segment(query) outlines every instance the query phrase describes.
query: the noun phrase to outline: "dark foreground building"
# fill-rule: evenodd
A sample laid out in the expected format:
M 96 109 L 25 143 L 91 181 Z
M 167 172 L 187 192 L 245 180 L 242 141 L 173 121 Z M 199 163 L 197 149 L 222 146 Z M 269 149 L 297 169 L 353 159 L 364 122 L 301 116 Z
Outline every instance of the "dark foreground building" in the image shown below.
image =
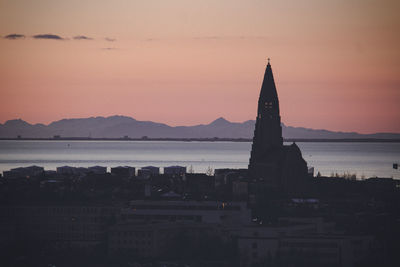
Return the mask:
M 268 61 L 262 85 L 258 103 L 258 109 L 249 166 L 249 176 L 256 182 L 258 187 L 278 191 L 290 193 L 302 190 L 305 184 L 308 176 L 307 171 L 307 164 L 303 158 L 300 150 L 296 144 L 288 145 L 283 145 L 281 122 L 279 108 L 279 102 L 270 62 Z

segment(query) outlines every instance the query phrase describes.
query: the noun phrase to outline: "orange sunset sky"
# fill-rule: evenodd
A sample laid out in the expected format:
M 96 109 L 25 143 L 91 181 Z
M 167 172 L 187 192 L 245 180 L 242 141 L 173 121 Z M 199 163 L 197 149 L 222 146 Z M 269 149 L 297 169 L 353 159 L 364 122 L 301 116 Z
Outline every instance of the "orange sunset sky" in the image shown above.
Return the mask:
M 221 116 L 231 121 L 255 119 L 259 92 L 266 64 L 266 58 L 270 57 L 280 100 L 282 121 L 287 125 L 340 131 L 377 132 L 400 132 L 400 1 L 370 0 L 251 1 L 219 0 L 158 0 L 128 1 L 78 0 L 60 1 L 0 0 L 0 124 L 17 117 L 32 123 L 46 123 L 64 118 L 119 115 L 131 116 L 139 120 L 149 120 L 175 125 L 191 125 L 209 122 Z M 54 36 L 35 36 L 50 33 Z

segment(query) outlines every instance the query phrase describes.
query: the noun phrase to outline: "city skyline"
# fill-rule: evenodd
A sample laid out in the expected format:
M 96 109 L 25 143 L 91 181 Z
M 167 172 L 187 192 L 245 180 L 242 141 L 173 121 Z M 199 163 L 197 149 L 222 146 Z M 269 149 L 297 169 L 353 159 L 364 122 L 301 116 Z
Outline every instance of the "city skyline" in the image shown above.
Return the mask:
M 385 132 L 400 132 L 399 81 L 400 39 L 396 33 L 400 27 L 400 21 L 397 15 L 399 4 L 394 1 L 354 1 L 334 2 L 306 1 L 289 5 L 273 2 L 253 1 L 249 2 L 211 1 L 187 3 L 183 1 L 118 1 L 113 3 L 104 1 L 65 2 L 59 1 L 0 1 L 0 72 L 0 96 L 3 101 L 0 110 L 0 123 L 13 119 L 20 118 L 31 123 L 49 123 L 60 119 L 98 116 L 125 115 L 137 119 L 161 122 L 171 125 L 192 125 L 209 122 L 221 116 L 231 121 L 253 120 L 257 112 L 255 108 L 265 66 L 269 56 L 277 73 L 275 81 L 279 89 L 282 121 L 287 125 L 338 131 L 354 131 L 362 133 Z

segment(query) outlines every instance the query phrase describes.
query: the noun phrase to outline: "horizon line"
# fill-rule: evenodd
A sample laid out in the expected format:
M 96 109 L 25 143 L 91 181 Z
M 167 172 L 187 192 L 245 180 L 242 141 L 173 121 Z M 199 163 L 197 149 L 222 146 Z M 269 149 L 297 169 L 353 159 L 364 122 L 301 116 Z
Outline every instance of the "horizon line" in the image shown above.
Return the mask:
M 2 123 L 0 121 L 0 125 L 4 125 L 10 121 L 17 121 L 19 120 L 27 123 L 30 125 L 40 125 L 49 126 L 50 124 L 64 120 L 73 120 L 97 118 L 102 118 L 106 119 L 114 117 L 123 117 L 132 119 L 136 121 L 145 122 L 150 122 L 162 124 L 175 128 L 176 127 L 190 127 L 202 125 L 208 125 L 218 120 L 224 120 L 230 123 L 237 123 L 242 124 L 246 122 L 253 121 L 257 121 L 254 119 L 250 119 L 242 121 L 231 121 L 222 116 L 220 116 L 213 120 L 207 123 L 202 123 L 186 125 L 172 125 L 162 122 L 155 121 L 149 120 L 145 120 L 137 119 L 133 117 L 125 115 L 115 114 L 117 115 L 103 116 L 76 117 L 65 118 L 54 120 L 48 123 L 32 123 L 25 120 L 21 118 L 10 119 L 6 120 Z M 296 126 L 288 125 L 283 122 L 281 124 L 287 127 L 297 128 L 301 128 L 313 130 L 318 130 L 334 132 L 339 133 L 354 133 L 363 135 L 376 134 L 400 134 L 400 132 L 390 132 L 378 131 L 365 133 L 361 133 L 356 131 L 351 131 L 335 130 L 319 128 L 313 128 L 305 126 Z

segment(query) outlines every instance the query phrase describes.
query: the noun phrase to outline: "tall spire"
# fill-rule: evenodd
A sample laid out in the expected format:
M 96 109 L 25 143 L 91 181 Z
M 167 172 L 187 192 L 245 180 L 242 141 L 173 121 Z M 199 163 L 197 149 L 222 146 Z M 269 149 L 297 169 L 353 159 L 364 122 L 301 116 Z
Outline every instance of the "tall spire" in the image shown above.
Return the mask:
M 248 169 L 250 178 L 258 186 L 254 188 L 257 195 L 264 196 L 269 189 L 279 189 L 287 192 L 301 190 L 308 176 L 307 171 L 307 164 L 302 157 L 300 149 L 295 145 L 287 146 L 283 145 L 281 121 L 279 110 L 279 102 L 269 57 L 266 68 L 258 102 L 258 108 L 253 141 Z
M 279 108 L 279 103 L 278 96 L 271 67 L 270 60 L 268 60 L 258 102 L 258 106 L 256 124 L 254 134 L 253 143 L 249 168 L 255 163 L 264 161 L 264 157 L 272 150 L 281 148 L 283 144 L 281 122 Z
M 261 89 L 260 94 L 258 106 L 258 116 L 262 113 L 264 113 L 266 105 L 272 105 L 271 109 L 266 110 L 269 111 L 274 111 L 276 116 L 277 114 L 279 117 L 279 103 L 277 91 L 275 85 L 272 69 L 270 62 L 270 58 L 268 58 L 268 64 L 267 64 Z

